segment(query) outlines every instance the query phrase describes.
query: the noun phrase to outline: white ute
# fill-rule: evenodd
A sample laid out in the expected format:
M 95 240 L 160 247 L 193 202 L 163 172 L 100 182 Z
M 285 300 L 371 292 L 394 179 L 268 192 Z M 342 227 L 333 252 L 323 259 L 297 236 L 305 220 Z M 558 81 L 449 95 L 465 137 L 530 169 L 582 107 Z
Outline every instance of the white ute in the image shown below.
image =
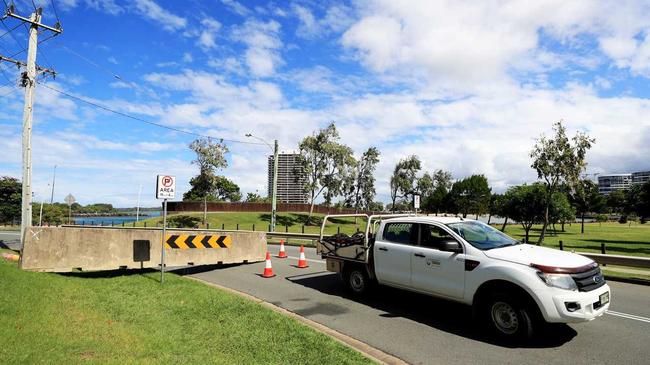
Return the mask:
M 328 270 L 341 273 L 343 280 L 352 292 L 360 294 L 376 283 L 452 300 L 474 306 L 475 313 L 498 335 L 512 339 L 530 338 L 540 320 L 552 323 L 568 323 L 590 321 L 602 315 L 609 308 L 610 290 L 596 262 L 578 254 L 522 243 L 479 221 L 461 218 L 406 215 L 387 215 L 369 216 L 357 214 L 353 215 L 329 215 L 323 219 L 317 250 L 326 261 Z M 328 220 L 352 217 L 365 221 L 366 229 L 351 236 L 340 234 L 329 236 L 323 234 Z

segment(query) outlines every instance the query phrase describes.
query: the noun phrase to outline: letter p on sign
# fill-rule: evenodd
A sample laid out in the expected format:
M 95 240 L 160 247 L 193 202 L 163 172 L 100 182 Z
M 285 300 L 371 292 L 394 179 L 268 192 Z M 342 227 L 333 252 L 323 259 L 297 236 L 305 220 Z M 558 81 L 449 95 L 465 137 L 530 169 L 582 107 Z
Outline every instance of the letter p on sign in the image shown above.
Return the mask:
M 157 199 L 175 199 L 175 185 L 176 181 L 174 176 L 164 175 L 157 175 L 156 196 Z

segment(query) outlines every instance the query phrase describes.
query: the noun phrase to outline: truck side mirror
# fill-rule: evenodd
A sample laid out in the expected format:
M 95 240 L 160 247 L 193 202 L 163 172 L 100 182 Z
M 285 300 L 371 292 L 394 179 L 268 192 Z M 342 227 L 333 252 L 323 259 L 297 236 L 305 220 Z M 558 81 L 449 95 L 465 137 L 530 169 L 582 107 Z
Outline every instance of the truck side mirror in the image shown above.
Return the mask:
M 451 252 L 458 253 L 462 253 L 463 251 L 462 247 L 461 247 L 460 243 L 455 240 L 451 239 L 450 239 L 440 242 L 440 246 L 439 246 L 441 251 Z

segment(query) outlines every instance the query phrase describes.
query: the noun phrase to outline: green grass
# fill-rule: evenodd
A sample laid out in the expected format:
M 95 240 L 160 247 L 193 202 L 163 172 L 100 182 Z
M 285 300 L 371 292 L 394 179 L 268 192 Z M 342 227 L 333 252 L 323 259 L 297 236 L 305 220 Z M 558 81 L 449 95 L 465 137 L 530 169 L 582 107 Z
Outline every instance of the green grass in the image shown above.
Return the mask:
M 20 231 L 20 226 L 0 226 L 0 231 Z
M 264 212 L 227 212 L 223 213 L 208 213 L 208 222 L 211 229 L 221 229 L 222 225 L 226 229 L 236 229 L 239 223 L 239 230 L 252 230 L 254 224 L 257 231 L 268 231 L 270 222 L 270 213 Z M 313 214 L 310 224 L 307 225 L 308 213 L 289 213 L 283 212 L 277 214 L 276 232 L 287 232 L 301 233 L 304 225 L 304 233 L 320 233 L 320 228 L 324 215 L 320 214 Z M 355 226 L 355 218 L 337 218 L 335 219 L 328 219 L 328 223 L 326 227 L 326 234 L 333 234 L 337 232 L 339 228 L 342 233 L 353 234 L 357 229 L 364 230 L 366 223 L 365 219 L 359 218 Z M 162 225 L 162 217 L 154 217 L 146 220 L 148 226 Z M 187 215 L 203 219 L 203 213 L 180 213 L 177 215 Z M 135 226 L 143 226 L 145 221 L 141 221 Z
M 605 276 L 609 279 L 617 279 L 632 280 L 636 282 L 644 282 L 648 285 L 650 285 L 650 270 L 645 269 L 633 268 L 633 272 L 626 272 L 625 270 L 631 268 L 619 266 L 607 265 L 601 267 Z
M 561 239 L 565 250 L 573 250 L 585 252 L 601 252 L 601 243 L 605 243 L 607 253 L 612 254 L 642 256 L 650 256 L 650 224 L 641 224 L 637 223 L 627 224 L 621 224 L 614 222 L 605 223 L 585 223 L 585 233 L 581 234 L 579 222 L 571 225 L 565 225 L 565 232 L 560 232 L 560 225 L 556 225 L 557 231 L 555 236 L 552 231 L 547 231 L 543 246 L 558 247 Z M 507 225 L 505 233 L 520 240 L 525 237 L 524 231 L 521 225 Z M 541 230 L 541 226 L 535 226 L 531 229 L 530 242 L 536 242 Z
M 159 273 L 80 273 L 65 275 L 20 271 L 16 264 L 0 260 L 0 363 L 53 363 L 57 364 L 94 363 L 192 363 L 249 364 L 309 363 L 314 364 L 370 363 L 369 359 L 326 336 L 293 320 L 249 300 L 172 274 L 166 274 L 166 282 L 162 286 L 158 281 Z

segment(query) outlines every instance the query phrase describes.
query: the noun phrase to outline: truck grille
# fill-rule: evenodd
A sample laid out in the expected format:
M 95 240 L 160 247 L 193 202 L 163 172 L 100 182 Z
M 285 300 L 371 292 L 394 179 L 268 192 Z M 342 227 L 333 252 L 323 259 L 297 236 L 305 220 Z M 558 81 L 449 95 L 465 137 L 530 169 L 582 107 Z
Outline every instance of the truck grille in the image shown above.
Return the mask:
M 599 267 L 596 267 L 592 269 L 581 273 L 570 274 L 574 280 L 580 292 L 588 292 L 596 289 L 601 287 L 605 284 L 605 280 L 603 276 Z

